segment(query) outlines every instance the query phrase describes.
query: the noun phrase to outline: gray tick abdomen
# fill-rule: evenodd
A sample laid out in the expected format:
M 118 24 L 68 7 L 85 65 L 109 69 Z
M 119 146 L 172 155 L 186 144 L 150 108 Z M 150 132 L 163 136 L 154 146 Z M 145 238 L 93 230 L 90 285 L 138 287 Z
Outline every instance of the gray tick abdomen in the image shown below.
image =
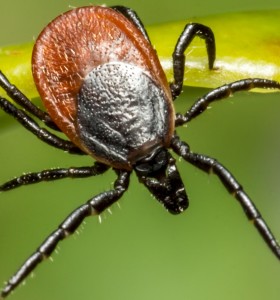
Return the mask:
M 77 101 L 77 122 L 78 134 L 85 148 L 98 160 L 118 168 L 131 169 L 134 163 L 147 155 L 154 149 L 160 146 L 167 146 L 170 128 L 170 106 L 164 92 L 149 75 L 140 68 L 131 64 L 121 63 L 108 63 L 99 66 L 91 71 L 86 77 L 79 93 Z

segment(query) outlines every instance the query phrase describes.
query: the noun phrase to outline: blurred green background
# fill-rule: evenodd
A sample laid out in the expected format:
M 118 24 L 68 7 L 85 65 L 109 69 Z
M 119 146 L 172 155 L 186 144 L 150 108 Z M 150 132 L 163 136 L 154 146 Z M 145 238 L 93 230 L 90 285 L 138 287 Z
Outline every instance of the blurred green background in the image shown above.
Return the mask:
M 180 160 L 178 165 L 187 188 L 191 203 L 188 211 L 175 217 L 168 214 L 132 176 L 130 188 L 120 202 L 112 208 L 112 215 L 107 212 L 103 214 L 101 225 L 97 218 L 88 218 L 78 233 L 62 243 L 53 257 L 54 263 L 47 261 L 34 271 L 35 278 L 31 278 L 12 295 L 10 299 L 54 299 L 84 299 L 115 300 L 188 299 L 196 300 L 213 299 L 217 300 L 224 299 L 280 299 L 280 270 L 279 263 L 266 246 L 253 227 L 248 222 L 236 201 L 227 193 L 215 176 L 208 176 Z M 212 109 L 185 128 L 179 131 L 181 137 L 191 145 L 193 150 L 216 157 L 230 169 L 244 186 L 261 211 L 276 235 L 280 237 L 279 169 L 280 131 L 279 115 L 280 103 L 279 94 L 263 94 L 241 93 L 227 101 L 213 105 Z M 64 218 L 68 213 L 94 195 L 111 187 L 115 174 L 109 173 L 100 177 L 81 180 L 64 180 L 59 182 L 39 184 L 0 194 L 0 282 L 7 280 L 23 261 Z M 84 158 L 67 155 L 40 142 L 15 122 L 1 113 L 0 118 L 0 183 L 25 172 L 36 171 L 52 167 L 61 167 L 87 165 L 92 163 L 89 157 Z M 0 0 L 0 45 L 16 44 L 32 40 L 50 20 L 71 6 L 89 5 L 89 1 Z M 205 1 L 194 0 L 152 1 L 106 1 L 107 5 L 120 4 L 135 8 L 145 24 L 180 20 L 188 17 L 244 10 L 280 8 L 279 0 L 244 0 L 228 2 L 219 0 Z M 203 89 L 186 88 L 183 95 L 176 103 L 177 111 L 185 111 L 195 99 L 208 91 Z

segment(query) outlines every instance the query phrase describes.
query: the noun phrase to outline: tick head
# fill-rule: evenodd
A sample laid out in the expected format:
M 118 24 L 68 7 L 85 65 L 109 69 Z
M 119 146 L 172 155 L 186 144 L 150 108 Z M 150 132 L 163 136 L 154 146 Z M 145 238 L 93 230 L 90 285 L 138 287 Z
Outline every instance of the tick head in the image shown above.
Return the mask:
M 180 175 L 177 169 L 175 160 L 165 148 L 159 148 L 154 151 L 148 156 L 138 161 L 134 168 L 139 179 L 149 190 L 155 197 L 170 213 L 174 214 L 178 214 L 182 212 L 187 208 L 189 203 L 185 188 Z

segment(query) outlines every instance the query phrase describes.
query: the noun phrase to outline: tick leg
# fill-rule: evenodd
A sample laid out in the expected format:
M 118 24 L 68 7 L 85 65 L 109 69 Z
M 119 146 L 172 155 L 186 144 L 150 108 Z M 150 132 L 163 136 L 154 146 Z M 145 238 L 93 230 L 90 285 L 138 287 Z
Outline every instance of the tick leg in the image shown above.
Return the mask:
M 5 183 L 0 186 L 0 191 L 7 191 L 21 186 L 26 185 L 32 184 L 44 181 L 52 181 L 67 178 L 82 178 L 94 176 L 102 174 L 108 170 L 109 166 L 98 162 L 94 162 L 96 163 L 92 166 L 88 167 L 79 167 L 63 168 L 49 169 L 45 170 L 35 173 L 29 173 L 13 179 Z
M 29 100 L 16 86 L 12 85 L 4 74 L 0 71 L 0 86 L 6 91 L 7 95 L 23 108 L 34 116 L 41 120 L 43 122 L 49 127 L 56 130 L 60 131 L 60 130 L 52 120 L 48 114 L 44 111 L 40 109 Z
M 94 197 L 84 204 L 75 210 L 62 222 L 54 232 L 50 234 L 34 253 L 26 260 L 20 268 L 10 279 L 0 294 L 2 299 L 9 295 L 37 266 L 41 262 L 52 254 L 56 247 L 59 241 L 74 233 L 86 217 L 100 214 L 102 212 L 118 200 L 119 200 L 128 187 L 129 183 L 130 172 L 126 171 L 116 171 L 118 176 L 118 177 L 114 184 L 114 189 L 100 194 Z
M 84 152 L 70 141 L 63 140 L 45 129 L 40 127 L 37 122 L 34 121 L 30 116 L 26 114 L 23 110 L 19 109 L 9 101 L 7 99 L 0 97 L 0 108 L 5 112 L 13 117 L 22 125 L 28 130 L 35 135 L 41 140 L 50 145 L 54 147 L 65 151 L 72 154 L 85 154 Z
M 184 53 L 192 41 L 194 37 L 198 36 L 205 40 L 208 60 L 209 69 L 212 69 L 215 61 L 216 53 L 215 40 L 213 32 L 210 28 L 201 24 L 195 23 L 188 23 L 185 27 L 178 40 L 173 53 L 173 64 L 174 82 L 170 84 L 170 86 L 173 98 L 175 100 L 182 90 L 183 86 L 185 65 L 185 57 Z
M 276 81 L 264 79 L 256 78 L 248 78 L 224 85 L 213 90 L 197 100 L 191 107 L 184 115 L 180 114 L 176 114 L 176 126 L 180 126 L 190 121 L 199 115 L 204 112 L 211 103 L 216 101 L 225 99 L 232 95 L 233 93 L 241 91 L 247 91 L 255 88 L 268 89 L 280 89 L 280 83 Z
M 127 19 L 131 21 L 141 32 L 148 42 L 151 43 L 148 35 L 142 22 L 139 17 L 135 11 L 127 7 L 121 6 L 112 6 L 110 7 L 124 15 Z
M 220 163 L 216 160 L 208 156 L 195 153 L 191 152 L 188 145 L 180 140 L 176 135 L 172 141 L 171 147 L 175 152 L 185 160 L 205 172 L 210 173 L 212 172 L 218 176 L 222 183 L 226 188 L 235 198 L 241 205 L 247 217 L 255 226 L 267 244 L 279 260 L 280 258 L 280 246 L 263 218 L 252 201 L 232 174 Z

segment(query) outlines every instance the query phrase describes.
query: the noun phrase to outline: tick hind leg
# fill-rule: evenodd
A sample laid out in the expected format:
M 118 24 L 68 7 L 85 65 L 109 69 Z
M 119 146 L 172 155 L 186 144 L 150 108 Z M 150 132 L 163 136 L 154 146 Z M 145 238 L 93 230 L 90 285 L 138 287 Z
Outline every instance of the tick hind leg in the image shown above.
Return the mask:
M 138 28 L 149 43 L 151 43 L 149 37 L 143 24 L 141 20 L 135 11 L 127 7 L 123 6 L 112 6 L 110 7 L 122 14 L 129 20 Z
M 58 127 L 55 124 L 50 117 L 48 113 L 40 109 L 29 100 L 15 85 L 11 84 L 7 77 L 0 71 L 0 86 L 4 89 L 8 96 L 12 99 L 19 105 L 31 114 L 39 119 L 49 127 L 58 131 L 60 131 Z
M 257 78 L 250 78 L 246 79 L 243 79 L 232 83 L 226 84 L 211 91 L 202 97 L 197 100 L 185 114 L 176 114 L 176 126 L 180 126 L 190 121 L 196 117 L 204 112 L 211 103 L 220 100 L 226 99 L 230 96 L 236 92 L 244 91 L 248 91 L 255 88 L 268 89 L 280 89 L 280 83 L 276 81 L 272 80 Z
M 70 141 L 64 140 L 54 134 L 50 132 L 46 129 L 40 127 L 38 124 L 32 117 L 35 117 L 42 121 L 48 127 L 55 130 L 60 131 L 48 114 L 44 111 L 40 109 L 29 100 L 16 86 L 12 85 L 4 74 L 0 70 L 0 86 L 6 91 L 7 95 L 19 105 L 22 109 L 18 108 L 8 100 L 0 96 L 0 108 L 5 112 L 13 117 L 23 126 L 43 141 L 52 146 L 60 149 L 72 154 L 85 154 L 84 152 Z M 27 111 L 31 116 L 26 113 Z
M 216 50 L 214 34 L 212 30 L 208 27 L 198 23 L 190 23 L 186 25 L 177 42 L 173 54 L 173 71 L 174 81 L 170 85 L 171 90 L 173 99 L 174 100 L 179 96 L 182 91 L 184 78 L 185 62 L 185 55 L 184 53 L 189 46 L 193 39 L 197 36 L 205 40 L 208 59 L 208 63 L 209 69 L 213 69 L 213 67 L 216 55 Z
M 111 190 L 100 194 L 94 197 L 84 204 L 73 211 L 58 227 L 54 232 L 50 234 L 32 255 L 28 258 L 14 275 L 10 279 L 6 284 L 0 295 L 1 300 L 10 294 L 37 266 L 40 263 L 51 255 L 55 249 L 58 243 L 76 231 L 86 217 L 99 214 L 110 206 L 115 202 L 120 199 L 123 193 L 128 189 L 130 172 L 126 171 L 116 171 L 118 177 L 114 184 L 114 188 Z
M 225 187 L 235 198 L 241 205 L 247 217 L 255 226 L 266 243 L 270 248 L 277 258 L 280 260 L 280 246 L 277 241 L 273 234 L 258 210 L 250 198 L 245 192 L 243 188 L 229 171 L 220 163 L 217 160 L 207 156 L 191 152 L 188 145 L 180 140 L 179 137 L 175 136 L 172 141 L 171 148 L 181 157 L 188 162 L 205 172 L 209 173 L 213 173 L 217 175 Z
M 62 150 L 72 154 L 85 154 L 84 152 L 70 141 L 65 140 L 57 136 L 44 128 L 40 127 L 38 123 L 29 116 L 26 112 L 21 109 L 17 108 L 16 106 L 6 99 L 0 96 L 0 108 L 15 119 L 24 127 L 44 142 L 54 147 Z

